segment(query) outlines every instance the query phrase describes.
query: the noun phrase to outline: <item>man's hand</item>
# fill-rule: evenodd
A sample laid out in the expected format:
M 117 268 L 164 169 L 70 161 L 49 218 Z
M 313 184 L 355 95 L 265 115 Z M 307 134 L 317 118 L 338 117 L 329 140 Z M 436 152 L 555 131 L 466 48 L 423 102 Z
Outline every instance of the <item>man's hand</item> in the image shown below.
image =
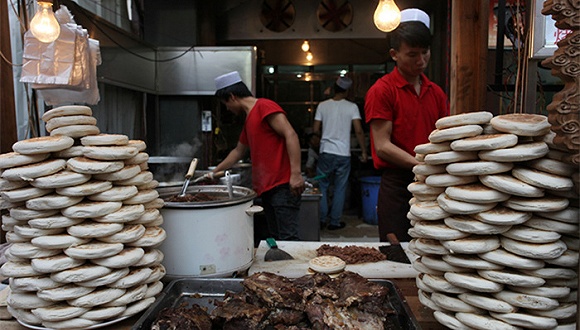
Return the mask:
M 300 173 L 294 174 L 295 173 L 291 174 L 290 181 L 289 181 L 291 192 L 295 195 L 299 196 L 304 192 L 305 188 L 305 183 L 303 178 L 301 174 Z

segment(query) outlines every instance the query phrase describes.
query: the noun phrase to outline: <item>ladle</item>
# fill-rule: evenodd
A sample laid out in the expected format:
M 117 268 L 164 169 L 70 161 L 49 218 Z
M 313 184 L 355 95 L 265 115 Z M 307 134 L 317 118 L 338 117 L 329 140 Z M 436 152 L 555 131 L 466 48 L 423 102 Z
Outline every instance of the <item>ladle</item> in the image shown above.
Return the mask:
M 189 168 L 185 176 L 185 180 L 183 184 L 182 189 L 178 197 L 182 197 L 185 196 L 186 191 L 188 187 L 190 180 L 193 176 L 195 172 L 198 161 L 198 159 L 194 157 L 190 164 Z

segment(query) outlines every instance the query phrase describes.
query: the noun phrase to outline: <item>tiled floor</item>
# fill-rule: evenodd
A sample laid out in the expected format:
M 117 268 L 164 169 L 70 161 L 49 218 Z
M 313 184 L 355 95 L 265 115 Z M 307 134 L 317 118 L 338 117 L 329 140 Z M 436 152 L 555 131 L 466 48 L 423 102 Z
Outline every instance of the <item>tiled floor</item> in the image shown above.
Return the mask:
M 345 212 L 340 220 L 346 222 L 346 227 L 338 230 L 329 230 L 325 229 L 320 232 L 320 241 L 339 242 L 379 242 L 377 225 L 373 225 L 366 222 L 358 215 L 351 213 L 355 212 Z

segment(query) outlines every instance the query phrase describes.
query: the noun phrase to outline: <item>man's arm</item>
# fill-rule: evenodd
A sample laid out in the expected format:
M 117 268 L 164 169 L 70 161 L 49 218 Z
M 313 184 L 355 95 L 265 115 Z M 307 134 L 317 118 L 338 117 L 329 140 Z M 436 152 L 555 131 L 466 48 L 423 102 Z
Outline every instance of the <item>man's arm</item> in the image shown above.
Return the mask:
M 292 192 L 299 195 L 303 192 L 305 187 L 304 180 L 301 174 L 301 152 L 298 137 L 296 133 L 284 114 L 282 113 L 275 113 L 268 116 L 267 120 L 269 124 L 279 135 L 284 137 L 290 161 L 291 170 L 290 185 Z
M 230 168 L 238 161 L 243 158 L 247 151 L 248 147 L 238 141 L 236 147 L 232 150 L 230 152 L 227 156 L 223 161 L 219 163 L 213 171 L 214 173 L 218 171 L 225 170 L 226 170 Z
M 319 135 L 317 136 L 321 136 L 321 123 L 323 123 L 319 120 L 314 120 L 313 127 L 313 133 Z
M 362 151 L 361 160 L 363 163 L 367 162 L 368 156 L 365 143 L 365 136 L 362 127 L 361 119 L 355 119 L 352 121 L 356 137 L 359 145 Z
M 375 151 L 380 158 L 388 162 L 401 168 L 413 170 L 411 169 L 416 165 L 420 163 L 411 155 L 391 142 L 392 126 L 392 121 L 390 121 L 375 119 L 370 122 L 370 126 L 374 142 Z

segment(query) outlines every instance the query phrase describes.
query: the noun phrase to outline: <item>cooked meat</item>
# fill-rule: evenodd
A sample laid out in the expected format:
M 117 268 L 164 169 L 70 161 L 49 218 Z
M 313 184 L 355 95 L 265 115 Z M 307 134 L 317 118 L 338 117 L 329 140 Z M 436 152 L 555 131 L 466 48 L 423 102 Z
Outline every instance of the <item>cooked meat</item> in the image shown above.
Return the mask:
M 208 313 L 200 306 L 195 304 L 188 308 L 186 303 L 181 306 L 174 308 L 166 308 L 160 311 L 156 319 L 150 328 L 153 330 L 212 330 L 212 321 Z
M 383 260 L 386 260 L 386 255 L 382 253 L 378 250 L 374 248 L 351 245 L 342 247 L 336 246 L 332 246 L 328 244 L 322 244 L 316 251 L 318 256 L 326 255 L 335 256 L 340 258 L 346 262 L 346 264 L 354 264 L 370 262 L 375 262 Z
M 236 319 L 250 319 L 257 322 L 261 322 L 268 313 L 267 309 L 246 302 L 238 297 L 232 297 L 221 302 L 216 300 L 216 308 L 211 313 L 211 318 L 221 323 L 230 321 Z
M 212 201 L 225 200 L 229 198 L 227 195 L 221 195 L 205 193 L 200 192 L 200 193 L 191 194 L 187 194 L 183 196 L 176 195 L 166 198 L 165 201 L 170 202 L 199 202 Z
M 303 311 L 296 310 L 284 308 L 277 308 L 272 310 L 268 317 L 269 324 L 274 325 L 278 324 L 291 325 L 295 325 L 299 323 L 304 320 L 305 316 Z
M 285 277 L 266 272 L 260 272 L 247 277 L 243 282 L 243 286 L 249 291 L 253 293 L 257 296 L 269 307 L 288 308 L 302 310 L 303 308 L 302 295 L 293 284 L 291 280 Z
M 371 313 L 375 313 L 381 316 L 385 316 L 385 305 L 388 301 L 388 289 L 381 285 L 370 281 L 358 274 L 353 272 L 344 272 L 335 279 L 339 283 L 340 289 L 340 296 L 336 303 L 339 306 L 343 306 L 347 307 L 352 306 L 357 306 L 361 309 Z
M 306 275 L 296 279 L 293 282 L 294 286 L 303 292 L 303 298 L 307 299 L 310 295 L 315 294 L 325 297 L 334 299 L 338 299 L 339 295 L 339 288 L 337 284 L 328 274 L 320 273 L 315 273 L 312 275 Z

